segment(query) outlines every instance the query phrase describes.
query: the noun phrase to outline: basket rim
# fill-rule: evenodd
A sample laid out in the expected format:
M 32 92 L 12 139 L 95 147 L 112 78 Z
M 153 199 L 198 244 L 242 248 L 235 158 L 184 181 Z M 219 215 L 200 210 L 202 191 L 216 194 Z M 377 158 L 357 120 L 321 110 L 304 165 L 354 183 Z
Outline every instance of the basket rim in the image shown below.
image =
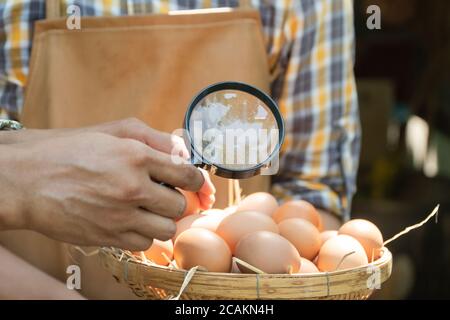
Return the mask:
M 380 268 L 388 264 L 392 261 L 392 254 L 387 247 L 383 247 L 381 257 L 376 260 L 365 265 L 354 268 L 350 268 L 333 271 L 325 271 L 316 273 L 278 274 L 272 274 L 266 273 L 257 275 L 261 278 L 291 278 L 310 279 L 323 277 L 338 276 L 343 274 L 356 273 L 367 270 L 368 267 L 372 266 Z M 173 273 L 177 273 L 184 276 L 189 270 L 172 268 L 168 266 L 162 266 L 135 260 L 129 260 L 126 262 L 148 268 L 163 271 L 167 271 Z M 238 278 L 245 278 L 249 277 L 254 278 L 255 274 L 253 273 L 249 273 L 213 272 L 197 270 L 196 272 L 196 276 L 224 277 L 231 276 Z M 114 254 L 114 250 L 121 250 L 114 248 L 104 247 L 100 249 L 101 256 L 106 255 L 110 253 Z M 119 261 L 121 260 L 117 259 L 115 260 Z
M 109 270 L 118 282 L 125 283 L 139 296 L 146 294 L 150 291 L 160 298 L 177 297 L 201 299 L 330 299 L 367 298 L 376 287 L 372 288 L 373 279 L 381 284 L 388 280 L 392 271 L 392 255 L 387 248 L 383 248 L 382 256 L 374 262 L 355 268 L 329 272 L 298 274 L 262 274 L 222 273 L 202 271 L 197 269 L 182 270 L 167 266 L 160 266 L 141 260 L 127 251 L 114 248 L 102 248 L 99 252 L 100 261 L 104 268 Z M 371 274 L 377 274 L 377 278 L 373 278 Z M 184 287 L 185 281 L 189 284 Z

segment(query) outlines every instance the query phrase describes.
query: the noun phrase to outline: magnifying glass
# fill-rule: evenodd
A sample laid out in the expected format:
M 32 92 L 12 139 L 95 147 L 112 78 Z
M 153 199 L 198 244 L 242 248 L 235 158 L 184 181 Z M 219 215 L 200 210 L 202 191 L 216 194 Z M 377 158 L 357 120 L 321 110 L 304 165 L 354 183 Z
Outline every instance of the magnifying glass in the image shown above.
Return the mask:
M 248 178 L 262 173 L 264 169 L 270 168 L 274 161 L 278 161 L 278 155 L 284 139 L 284 125 L 282 117 L 276 104 L 267 94 L 253 86 L 239 82 L 220 82 L 207 87 L 197 94 L 190 104 L 184 120 L 185 138 L 191 153 L 191 160 L 194 165 L 204 168 L 214 174 L 225 178 L 238 179 Z

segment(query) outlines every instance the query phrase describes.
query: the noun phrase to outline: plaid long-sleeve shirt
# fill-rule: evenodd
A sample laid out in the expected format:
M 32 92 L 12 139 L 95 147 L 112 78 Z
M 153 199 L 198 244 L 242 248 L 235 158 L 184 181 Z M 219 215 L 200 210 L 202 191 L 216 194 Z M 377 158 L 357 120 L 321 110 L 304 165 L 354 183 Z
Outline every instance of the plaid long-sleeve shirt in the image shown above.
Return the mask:
M 354 55 L 353 5 L 352 0 L 251 0 L 252 6 L 260 11 L 267 44 L 267 51 L 272 70 L 278 70 L 278 74 L 271 87 L 273 97 L 278 103 L 286 123 L 286 138 L 282 152 L 279 174 L 273 178 L 273 193 L 283 199 L 304 199 L 319 207 L 347 218 L 349 214 L 351 199 L 356 189 L 355 182 L 359 155 L 360 133 L 359 119 L 353 71 Z M 15 118 L 20 114 L 27 79 L 34 20 L 45 19 L 45 0 L 2 0 L 0 4 L 0 109 Z M 165 13 L 171 10 L 194 9 L 214 7 L 237 7 L 239 0 L 61 0 L 63 12 L 71 4 L 79 5 L 84 16 L 97 16 L 154 13 Z

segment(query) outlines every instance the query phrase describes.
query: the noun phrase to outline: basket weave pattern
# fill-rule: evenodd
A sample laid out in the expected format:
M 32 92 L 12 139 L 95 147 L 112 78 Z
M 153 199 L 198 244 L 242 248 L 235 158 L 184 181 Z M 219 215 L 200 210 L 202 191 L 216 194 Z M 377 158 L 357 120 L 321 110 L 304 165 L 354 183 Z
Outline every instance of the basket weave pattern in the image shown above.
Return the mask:
M 246 274 L 220 273 L 197 271 L 179 298 L 184 300 L 245 299 L 333 299 L 345 300 L 368 299 L 374 290 L 368 288 L 368 284 L 375 276 L 382 284 L 390 277 L 392 269 L 392 256 L 387 248 L 383 248 L 383 253 L 381 258 L 371 264 L 371 269 L 366 266 L 357 268 L 326 273 L 294 275 L 282 274 Z M 188 271 L 155 265 L 142 261 L 123 250 L 112 248 L 102 248 L 99 253 L 103 266 L 110 271 L 116 280 L 129 286 L 137 296 L 147 299 L 169 299 L 177 296 Z

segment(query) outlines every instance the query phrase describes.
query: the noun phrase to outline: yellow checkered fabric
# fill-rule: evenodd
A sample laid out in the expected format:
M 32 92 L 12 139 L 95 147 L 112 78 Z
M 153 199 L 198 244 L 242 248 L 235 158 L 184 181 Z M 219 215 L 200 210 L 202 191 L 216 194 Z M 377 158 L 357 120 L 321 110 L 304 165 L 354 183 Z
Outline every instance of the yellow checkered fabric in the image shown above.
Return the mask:
M 286 122 L 286 138 L 281 159 L 279 174 L 273 177 L 273 192 L 281 199 L 304 199 L 319 207 L 347 218 L 349 214 L 351 199 L 356 189 L 355 182 L 358 163 L 360 140 L 359 119 L 353 70 L 354 53 L 353 6 L 352 0 L 250 0 L 252 6 L 260 11 L 267 44 L 267 51 L 272 70 L 276 75 L 271 87 L 273 97 L 278 103 Z M 22 107 L 32 43 L 33 22 L 45 18 L 45 0 L 3 0 L 0 4 L 0 110 L 6 111 L 11 118 L 17 118 Z M 65 13 L 68 5 L 78 5 L 83 16 L 95 16 L 164 13 L 175 10 L 238 6 L 238 0 L 97 0 L 60 0 Z

